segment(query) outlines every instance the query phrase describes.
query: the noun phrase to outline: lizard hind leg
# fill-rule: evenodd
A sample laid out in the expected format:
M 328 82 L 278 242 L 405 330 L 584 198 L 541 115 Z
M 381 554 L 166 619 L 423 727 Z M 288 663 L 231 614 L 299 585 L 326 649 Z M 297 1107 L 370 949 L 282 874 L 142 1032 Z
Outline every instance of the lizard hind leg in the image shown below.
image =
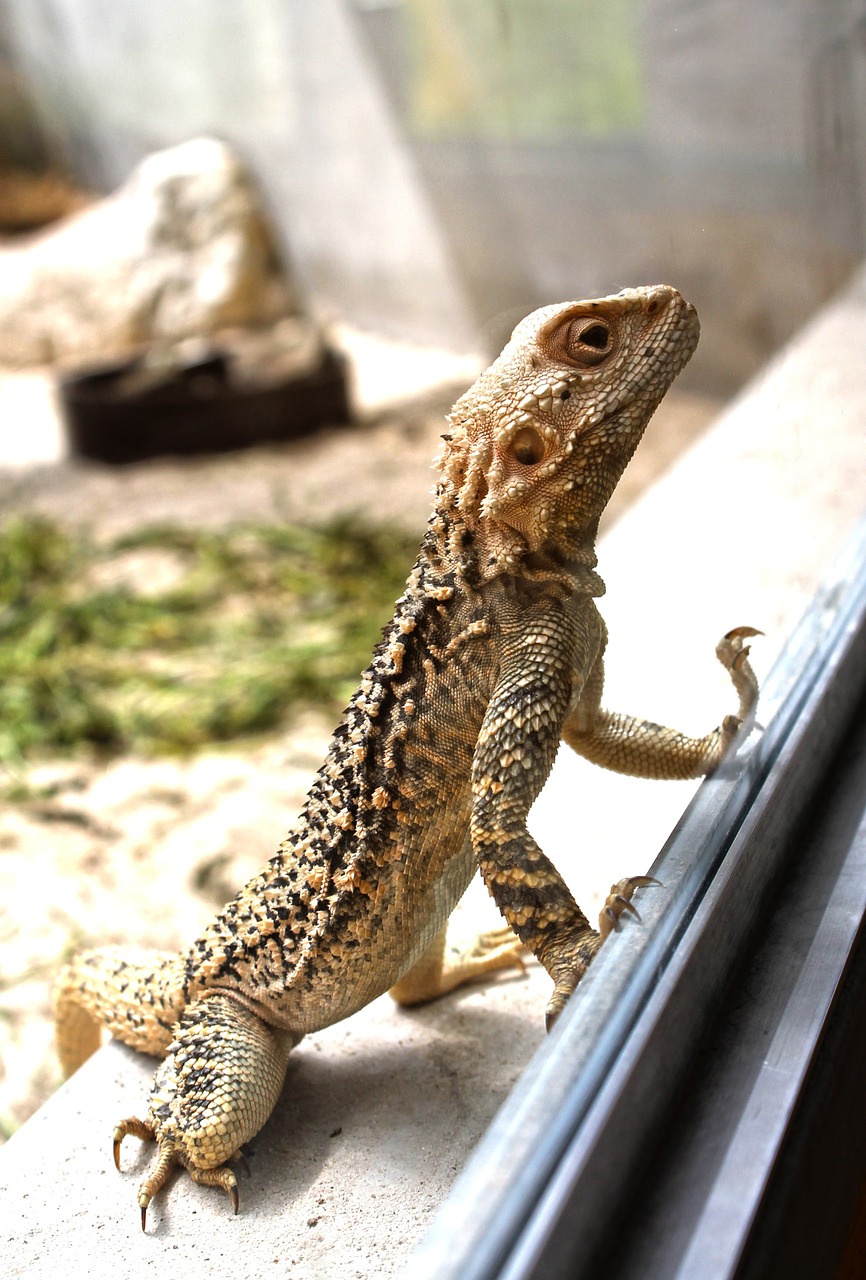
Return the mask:
M 197 1183 L 226 1190 L 237 1213 L 238 1199 L 236 1176 L 227 1164 L 238 1156 L 241 1146 L 256 1134 L 268 1118 L 280 1094 L 293 1037 L 268 1026 L 252 1010 L 228 993 L 213 992 L 190 1004 L 174 1029 L 174 1039 L 154 1078 L 146 1121 L 130 1118 L 120 1122 L 114 1130 L 115 1162 L 119 1165 L 119 1147 L 126 1135 L 157 1142 L 158 1152 L 137 1192 L 143 1230 L 150 1201 L 165 1185 L 175 1165 L 181 1165 Z
M 509 968 L 525 969 L 526 950 L 510 928 L 502 928 L 480 934 L 470 943 L 456 947 L 447 942 L 447 923 L 439 931 L 417 961 L 390 989 L 389 993 L 398 1004 L 410 1006 L 430 1001 L 469 983 L 487 980 L 492 973 Z

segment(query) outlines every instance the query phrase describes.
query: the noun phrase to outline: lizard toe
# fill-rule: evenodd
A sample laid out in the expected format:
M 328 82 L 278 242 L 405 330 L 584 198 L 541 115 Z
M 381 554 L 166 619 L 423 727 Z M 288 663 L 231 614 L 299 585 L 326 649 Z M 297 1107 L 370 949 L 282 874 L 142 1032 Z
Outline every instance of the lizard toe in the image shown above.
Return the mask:
M 140 1185 L 137 1198 L 140 1209 L 142 1231 L 146 1230 L 147 1211 L 152 1199 L 166 1184 L 174 1167 L 179 1161 L 179 1153 L 174 1143 L 166 1139 L 160 1140 L 158 1153 L 145 1178 Z
M 152 1125 L 135 1117 L 130 1117 L 116 1124 L 113 1133 L 113 1155 L 115 1166 L 120 1172 L 120 1150 L 124 1137 L 131 1135 L 143 1141 L 154 1141 L 156 1137 L 155 1131 Z
M 185 1156 L 182 1148 L 171 1138 L 166 1137 L 159 1140 L 159 1148 L 156 1157 L 138 1190 L 137 1198 L 141 1213 L 141 1228 L 146 1231 L 147 1211 L 152 1200 L 166 1185 L 175 1166 L 182 1166 L 194 1182 L 203 1186 L 223 1189 L 231 1199 L 234 1215 L 239 1211 L 239 1194 L 236 1174 L 226 1163 L 214 1168 L 199 1168 Z M 238 1151 L 232 1158 L 243 1158 Z
M 639 921 L 641 916 L 631 900 L 637 888 L 657 887 L 661 883 L 653 877 L 643 876 L 625 877 L 613 885 L 599 915 L 599 934 L 603 942 L 610 933 L 618 929 L 621 917 L 627 911 Z
M 231 1200 L 234 1214 L 238 1214 L 239 1206 L 239 1194 L 236 1174 L 228 1167 L 224 1165 L 213 1169 L 187 1169 L 193 1180 L 200 1185 L 224 1189 Z

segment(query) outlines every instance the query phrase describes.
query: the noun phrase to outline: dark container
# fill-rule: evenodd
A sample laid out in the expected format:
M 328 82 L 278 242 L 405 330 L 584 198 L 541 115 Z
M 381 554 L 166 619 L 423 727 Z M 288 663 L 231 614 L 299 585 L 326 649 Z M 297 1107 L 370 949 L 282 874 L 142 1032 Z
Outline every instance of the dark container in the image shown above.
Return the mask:
M 77 373 L 61 379 L 60 392 L 71 449 L 79 456 L 120 465 L 162 455 L 187 455 L 238 450 L 268 441 L 282 441 L 302 435 L 326 424 L 342 424 L 352 421 L 348 400 L 346 360 L 339 353 L 325 349 L 318 364 L 304 373 L 258 381 L 235 378 L 230 357 L 220 351 L 160 375 L 146 371 L 141 359 L 126 360 Z

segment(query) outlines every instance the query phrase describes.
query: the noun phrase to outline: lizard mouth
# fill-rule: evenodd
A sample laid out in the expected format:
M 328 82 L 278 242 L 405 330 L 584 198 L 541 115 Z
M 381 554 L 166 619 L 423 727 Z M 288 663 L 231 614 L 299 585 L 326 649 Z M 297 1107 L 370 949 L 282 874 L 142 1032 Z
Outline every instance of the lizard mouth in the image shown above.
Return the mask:
M 655 329 L 643 337 L 639 354 L 647 362 L 652 362 L 660 353 L 668 357 L 659 359 L 634 380 L 629 393 L 601 412 L 592 429 L 610 422 L 638 400 L 652 413 L 671 385 L 688 363 L 697 347 L 700 335 L 700 324 L 696 308 L 677 292 L 672 292 L 664 312 L 660 312 Z

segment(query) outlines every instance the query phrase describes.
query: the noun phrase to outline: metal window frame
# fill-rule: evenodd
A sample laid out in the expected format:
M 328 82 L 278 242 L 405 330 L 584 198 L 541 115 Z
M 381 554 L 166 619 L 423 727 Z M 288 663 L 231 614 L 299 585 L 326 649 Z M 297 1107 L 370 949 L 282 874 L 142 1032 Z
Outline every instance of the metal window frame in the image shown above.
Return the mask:
M 523 1280 L 597 1274 L 599 1257 L 616 1276 L 617 1243 L 628 1233 L 629 1197 L 660 1143 L 664 1146 L 677 1101 L 738 965 L 742 965 L 769 918 L 791 856 L 791 842 L 820 787 L 866 685 L 866 520 L 785 647 L 762 691 L 761 714 L 766 726 L 750 753 L 722 768 L 702 785 L 651 870 L 672 891 L 664 904 L 647 903 L 643 929 L 625 931 L 616 950 L 602 954 L 479 1145 L 405 1273 L 414 1280 Z M 732 1178 L 724 1178 L 724 1159 L 705 1203 L 693 1209 L 697 1270 L 680 1257 L 679 1270 L 638 1271 L 636 1275 L 679 1275 L 711 1280 L 734 1273 L 752 1236 L 766 1187 L 866 916 L 866 826 L 853 836 L 849 859 L 838 864 L 839 890 L 815 928 L 798 985 L 776 1020 L 785 1067 L 763 1079 L 775 1121 L 756 1144 L 745 1130 L 726 1139 Z

